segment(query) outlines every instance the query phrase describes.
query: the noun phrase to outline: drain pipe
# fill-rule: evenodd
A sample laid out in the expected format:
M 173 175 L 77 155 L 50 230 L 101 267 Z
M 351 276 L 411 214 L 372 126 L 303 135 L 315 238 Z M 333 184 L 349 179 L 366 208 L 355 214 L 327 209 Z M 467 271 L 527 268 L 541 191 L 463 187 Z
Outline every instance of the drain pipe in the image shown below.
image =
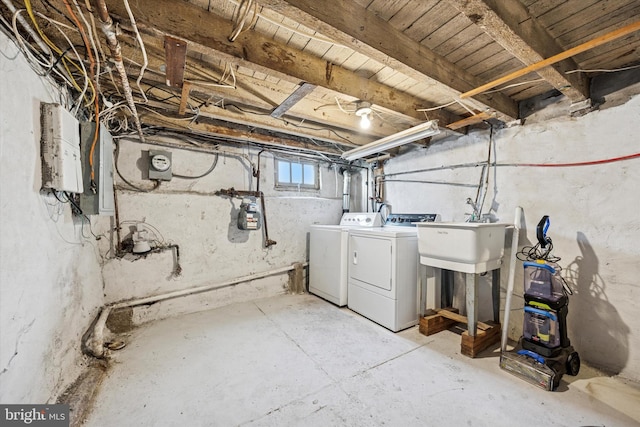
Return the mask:
M 511 257 L 509 269 L 508 281 L 506 293 L 505 308 L 502 331 L 501 342 L 501 353 L 505 353 L 506 349 L 508 337 L 509 321 L 511 306 L 511 302 L 514 286 L 515 276 L 515 272 L 517 261 L 517 255 L 519 240 L 520 227 L 522 219 L 523 210 L 521 206 L 517 206 L 515 212 L 514 226 L 513 230 L 511 252 Z
M 291 271 L 301 267 L 306 267 L 309 263 L 295 263 L 290 266 L 283 267 L 276 269 L 241 277 L 217 284 L 207 285 L 162 294 L 133 300 L 110 304 L 103 308 L 95 324 L 91 333 L 86 342 L 86 347 L 91 355 L 98 358 L 102 358 L 105 356 L 104 341 L 104 331 L 109 314 L 114 310 L 152 304 L 162 301 L 220 289 L 237 285 L 237 284 L 259 279 Z
M 126 100 L 128 105 L 131 110 L 136 128 L 140 139 L 143 143 L 145 140 L 142 131 L 141 125 L 126 72 L 121 51 L 121 47 L 117 39 L 116 34 L 115 27 L 111 18 L 108 12 L 105 0 L 94 0 L 94 4 L 101 22 L 101 28 L 104 33 L 116 67 L 121 79 Z

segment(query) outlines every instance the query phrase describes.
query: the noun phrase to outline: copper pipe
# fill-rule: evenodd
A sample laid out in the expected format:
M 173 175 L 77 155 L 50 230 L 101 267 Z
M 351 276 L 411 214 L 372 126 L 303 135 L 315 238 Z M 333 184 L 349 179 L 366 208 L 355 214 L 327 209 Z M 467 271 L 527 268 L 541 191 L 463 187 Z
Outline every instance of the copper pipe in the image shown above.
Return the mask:
M 141 124 L 133 98 L 132 91 L 128 79 L 124 65 L 121 51 L 121 47 L 116 37 L 115 27 L 111 18 L 108 12 L 105 0 L 94 0 L 95 8 L 97 10 L 101 25 L 102 30 L 105 35 L 116 68 L 121 79 L 126 100 L 129 107 L 132 113 L 134 121 L 140 139 L 143 143 L 145 140 L 142 131 Z

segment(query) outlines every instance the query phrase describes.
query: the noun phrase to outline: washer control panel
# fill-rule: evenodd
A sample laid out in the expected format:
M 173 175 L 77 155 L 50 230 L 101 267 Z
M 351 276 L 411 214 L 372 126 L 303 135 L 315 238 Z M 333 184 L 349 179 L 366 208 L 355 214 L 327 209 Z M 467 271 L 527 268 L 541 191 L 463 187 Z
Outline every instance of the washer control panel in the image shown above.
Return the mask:
M 357 213 L 347 212 L 343 214 L 340 223 L 341 226 L 368 227 L 382 227 L 382 218 L 380 213 L 373 213 L 369 212 Z
M 395 214 L 391 213 L 387 218 L 385 224 L 387 226 L 416 226 L 412 223 L 425 222 L 436 222 L 440 221 L 440 214 Z

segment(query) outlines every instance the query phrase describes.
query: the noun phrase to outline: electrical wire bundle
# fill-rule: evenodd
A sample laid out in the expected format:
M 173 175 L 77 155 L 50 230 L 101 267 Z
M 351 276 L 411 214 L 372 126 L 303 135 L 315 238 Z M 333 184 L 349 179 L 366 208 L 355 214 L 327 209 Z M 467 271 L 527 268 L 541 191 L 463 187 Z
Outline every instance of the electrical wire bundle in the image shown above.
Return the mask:
M 521 261 L 532 261 L 543 260 L 552 263 L 556 263 L 560 261 L 561 257 L 553 255 L 551 253 L 553 249 L 553 244 L 550 238 L 547 238 L 547 243 L 544 249 L 539 242 L 532 246 L 523 246 L 521 250 L 517 252 L 516 257 Z

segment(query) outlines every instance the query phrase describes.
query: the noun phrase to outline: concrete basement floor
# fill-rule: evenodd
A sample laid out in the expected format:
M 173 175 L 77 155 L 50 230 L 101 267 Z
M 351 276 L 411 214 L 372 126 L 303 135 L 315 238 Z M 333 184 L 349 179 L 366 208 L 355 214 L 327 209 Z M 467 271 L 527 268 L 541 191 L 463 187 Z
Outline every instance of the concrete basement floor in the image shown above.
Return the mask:
M 640 422 L 640 393 L 634 385 L 599 377 L 595 371 L 584 368 L 578 377 L 565 376 L 557 392 L 545 392 L 499 369 L 497 352 L 488 351 L 475 360 L 460 355 L 460 337 L 448 330 L 430 337 L 421 336 L 416 327 L 395 334 L 344 308 L 340 309 L 312 295 L 282 295 L 164 320 L 145 325 L 131 333 L 126 348 L 113 353 L 113 362 L 85 426 L 332 426 L 511 426 L 638 426 Z M 609 399 L 616 409 L 599 399 Z

